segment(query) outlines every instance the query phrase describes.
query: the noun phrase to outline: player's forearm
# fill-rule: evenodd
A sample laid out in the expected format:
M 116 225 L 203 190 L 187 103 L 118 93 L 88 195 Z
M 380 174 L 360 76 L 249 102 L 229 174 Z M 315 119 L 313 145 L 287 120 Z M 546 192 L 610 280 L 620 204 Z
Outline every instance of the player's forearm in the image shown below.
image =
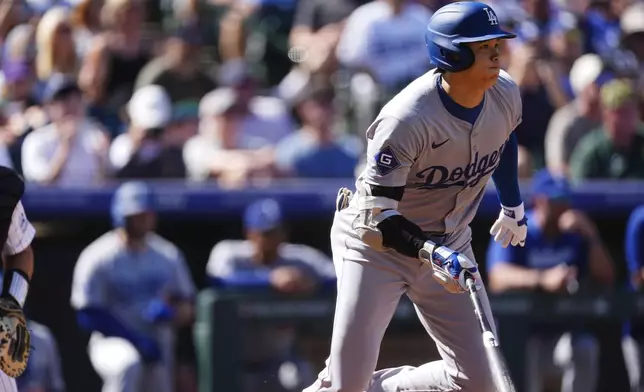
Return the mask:
M 133 343 L 136 339 L 136 335 L 126 327 L 115 317 L 111 313 L 106 310 L 94 307 L 82 309 L 77 312 L 77 321 L 81 327 L 90 332 L 97 331 L 108 337 L 119 337 L 127 340 Z
M 610 253 L 601 239 L 597 239 L 589 244 L 589 251 L 590 271 L 593 279 L 602 284 L 609 285 L 613 283 L 615 276 L 614 267 L 613 269 L 614 263 Z
M 247 273 L 240 272 L 225 276 L 210 276 L 209 278 L 210 282 L 213 287 L 226 288 L 248 289 L 249 288 L 266 288 L 270 286 L 270 273 L 268 272 L 263 273 L 257 272 L 253 272 Z
M 499 164 L 492 176 L 497 189 L 497 193 L 500 203 L 506 207 L 514 207 L 518 206 L 522 203 L 518 179 L 518 144 L 516 136 L 513 132 L 510 136 L 501 155 Z
M 541 271 L 535 269 L 527 268 L 505 263 L 496 266 L 489 274 L 488 285 L 491 291 L 496 293 L 512 290 L 533 290 L 539 287 L 541 279 Z

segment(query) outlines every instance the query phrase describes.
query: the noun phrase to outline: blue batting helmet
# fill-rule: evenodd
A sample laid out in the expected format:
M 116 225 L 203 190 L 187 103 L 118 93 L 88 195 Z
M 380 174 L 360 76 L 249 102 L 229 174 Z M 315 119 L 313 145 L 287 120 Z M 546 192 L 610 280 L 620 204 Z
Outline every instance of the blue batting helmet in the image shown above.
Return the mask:
M 153 204 L 151 190 L 144 182 L 125 182 L 117 189 L 112 200 L 111 211 L 112 220 L 114 227 L 123 227 L 125 222 L 126 217 L 153 210 Z
M 492 8 L 484 3 L 473 1 L 464 1 L 449 4 L 436 11 L 430 19 L 425 36 L 430 58 L 433 64 L 440 68 L 450 72 L 459 72 L 468 68 L 474 63 L 474 55 L 470 48 L 463 44 L 494 39 L 506 39 L 515 38 L 516 35 L 505 31 L 500 27 L 498 17 Z

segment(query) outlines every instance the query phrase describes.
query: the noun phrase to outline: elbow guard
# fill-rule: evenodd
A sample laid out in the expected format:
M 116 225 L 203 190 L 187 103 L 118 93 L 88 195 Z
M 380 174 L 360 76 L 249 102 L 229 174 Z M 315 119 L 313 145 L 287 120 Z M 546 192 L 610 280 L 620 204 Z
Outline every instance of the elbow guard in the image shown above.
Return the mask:
M 394 215 L 400 215 L 396 210 L 404 192 L 404 187 L 382 187 L 364 183 L 357 189 L 357 203 L 359 214 L 353 225 L 354 229 L 362 241 L 370 247 L 378 251 L 384 251 L 388 249 L 384 246 L 382 233 L 377 226 L 384 220 Z

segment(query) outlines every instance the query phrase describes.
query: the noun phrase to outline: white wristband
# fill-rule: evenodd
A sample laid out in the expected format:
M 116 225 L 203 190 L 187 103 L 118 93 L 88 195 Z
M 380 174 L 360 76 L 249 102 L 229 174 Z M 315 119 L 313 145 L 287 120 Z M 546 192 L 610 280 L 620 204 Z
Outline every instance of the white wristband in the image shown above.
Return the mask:
M 19 273 L 13 273 L 11 282 L 8 290 L 8 294 L 12 296 L 19 304 L 21 308 L 24 307 L 29 288 L 29 282 Z

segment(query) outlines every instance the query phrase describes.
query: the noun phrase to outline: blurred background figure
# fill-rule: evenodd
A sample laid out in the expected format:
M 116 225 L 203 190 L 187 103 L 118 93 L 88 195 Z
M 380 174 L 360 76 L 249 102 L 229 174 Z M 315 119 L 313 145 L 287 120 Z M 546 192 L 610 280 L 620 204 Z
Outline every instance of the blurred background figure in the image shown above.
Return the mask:
M 91 42 L 90 48 L 85 57 L 79 73 L 79 82 L 83 90 L 91 102 L 90 108 L 92 115 L 98 118 L 110 118 L 118 113 L 126 105 L 133 93 L 136 80 L 141 70 L 151 60 L 150 45 L 144 42 L 143 35 L 144 9 L 140 0 L 105 0 L 100 17 L 104 31 Z
M 35 130 L 26 137 L 22 146 L 22 167 L 25 178 L 30 181 L 45 185 L 70 186 L 83 186 L 99 184 L 104 181 L 108 173 L 107 160 L 109 145 L 109 138 L 102 128 L 86 116 L 80 89 L 74 80 L 59 75 L 49 80 L 44 93 L 44 100 L 48 117 L 51 123 Z
M 627 285 L 630 289 L 638 292 L 642 290 L 644 279 L 644 206 L 640 206 L 633 211 L 630 216 L 627 225 L 625 236 L 625 244 L 626 262 L 628 273 L 628 280 Z M 625 328 L 625 333 L 626 337 L 623 341 L 622 348 L 629 377 L 631 392 L 636 392 L 644 390 L 644 357 L 644 338 L 642 321 L 634 320 Z
M 202 181 L 215 178 L 221 186 L 236 187 L 244 186 L 249 179 L 259 177 L 272 177 L 274 173 L 274 137 L 269 133 L 262 133 L 271 130 L 262 127 L 254 128 L 250 126 L 253 122 L 258 123 L 263 120 L 252 121 L 244 108 L 245 104 L 237 90 L 230 88 L 220 88 L 206 95 L 200 103 L 199 112 L 200 119 L 199 128 L 199 133 L 185 144 L 183 155 L 190 179 Z
M 580 285 L 597 284 L 609 286 L 614 280 L 613 262 L 595 224 L 581 212 L 570 208 L 570 192 L 566 179 L 543 170 L 535 174 L 533 182 L 533 208 L 527 215 L 530 223 L 525 247 L 513 247 L 503 248 L 491 239 L 486 260 L 488 271 L 488 284 L 491 292 L 500 293 L 514 290 L 542 292 L 553 294 L 576 293 Z M 600 347 L 591 332 L 576 325 L 573 330 L 562 330 L 562 326 L 544 325 L 533 325 L 532 335 L 526 351 L 529 381 L 528 392 L 543 392 L 543 388 L 553 375 L 562 374 L 561 392 L 584 392 L 596 390 Z
M 71 0 L 73 6 L 71 10 L 71 19 L 73 27 L 73 36 L 77 55 L 79 59 L 83 59 L 90 50 L 92 43 L 97 36 L 101 33 L 102 29 L 100 17 L 102 8 L 105 0 Z
M 192 103 L 196 106 L 203 96 L 216 88 L 215 82 L 202 68 L 200 55 L 202 42 L 198 25 L 179 26 L 170 38 L 166 40 L 163 54 L 158 58 L 152 61 L 140 71 L 136 84 L 137 89 L 145 85 L 154 84 L 163 87 L 168 94 L 173 104 L 182 103 Z
M 181 148 L 176 146 L 173 139 L 173 134 L 168 130 L 173 121 L 173 108 L 169 97 L 162 87 L 155 85 L 148 85 L 136 91 L 127 107 L 129 122 L 128 131 L 115 138 L 111 146 L 109 154 L 110 163 L 115 171 L 115 176 L 119 178 L 185 178 L 185 173 Z
M 618 79 L 605 84 L 600 91 L 600 96 L 602 107 L 602 126 L 582 138 L 574 150 L 570 160 L 570 174 L 575 180 L 596 179 L 644 179 L 644 134 L 639 115 L 638 101 L 632 80 Z
M 80 65 L 77 56 L 71 23 L 71 14 L 67 8 L 60 6 L 49 9 L 43 16 L 38 24 L 36 32 L 36 71 L 39 82 L 45 85 L 52 77 L 61 75 L 65 77 L 75 78 Z
M 13 28 L 7 37 L 2 51 L 1 68 L 1 73 L 3 81 L 0 91 L 0 108 L 1 140 L 0 144 L 10 160 L 9 166 L 14 168 L 18 173 L 22 173 L 21 147 L 25 137 L 34 129 L 44 126 L 48 120 L 46 115 L 42 109 L 36 81 L 35 68 L 35 31 L 32 25 L 22 24 Z
M 31 343 L 32 347 L 27 368 L 23 374 L 17 380 L 18 392 L 65 392 L 65 384 L 62 373 L 61 366 L 61 359 L 59 354 L 58 345 L 51 331 L 46 326 L 31 320 L 27 320 L 27 324 L 31 334 Z
M 89 357 L 93 367 L 102 379 L 104 392 L 162 392 L 174 390 L 175 356 L 175 329 L 193 324 L 195 287 L 188 268 L 180 251 L 175 245 L 156 234 L 156 217 L 153 197 L 148 185 L 138 182 L 126 182 L 118 188 L 112 202 L 112 215 L 114 228 L 90 244 L 81 254 L 74 270 L 71 299 L 72 306 L 77 313 L 78 323 L 86 331 L 91 333 L 88 349 Z
M 337 129 L 337 120 L 334 108 L 334 91 L 327 85 L 313 83 L 303 92 L 295 103 L 295 108 L 302 123 L 300 130 L 282 139 L 276 146 L 275 156 L 277 170 L 284 176 L 288 177 L 311 178 L 351 178 L 362 152 L 362 141 L 354 136 L 343 134 L 341 130 Z
M 590 53 L 578 58 L 571 68 L 569 78 L 575 99 L 556 111 L 551 118 L 545 136 L 545 157 L 548 170 L 557 175 L 568 175 L 568 164 L 574 148 L 585 135 L 601 125 L 601 109 L 599 97 L 599 89 L 604 81 L 611 76 L 603 73 L 604 63 L 598 55 Z
M 269 287 L 281 294 L 292 295 L 312 294 L 318 289 L 326 286 L 335 287 L 335 274 L 334 265 L 328 257 L 319 251 L 308 246 L 288 242 L 283 220 L 283 214 L 279 204 L 274 199 L 261 199 L 248 206 L 244 214 L 245 240 L 227 240 L 219 242 L 212 250 L 207 266 L 207 274 L 213 286 L 231 289 L 243 289 Z M 245 375 L 243 391 L 264 391 L 269 392 L 300 391 L 315 379 L 308 364 L 299 357 L 296 346 L 296 329 L 289 324 L 273 326 L 249 326 L 244 330 L 243 365 Z

